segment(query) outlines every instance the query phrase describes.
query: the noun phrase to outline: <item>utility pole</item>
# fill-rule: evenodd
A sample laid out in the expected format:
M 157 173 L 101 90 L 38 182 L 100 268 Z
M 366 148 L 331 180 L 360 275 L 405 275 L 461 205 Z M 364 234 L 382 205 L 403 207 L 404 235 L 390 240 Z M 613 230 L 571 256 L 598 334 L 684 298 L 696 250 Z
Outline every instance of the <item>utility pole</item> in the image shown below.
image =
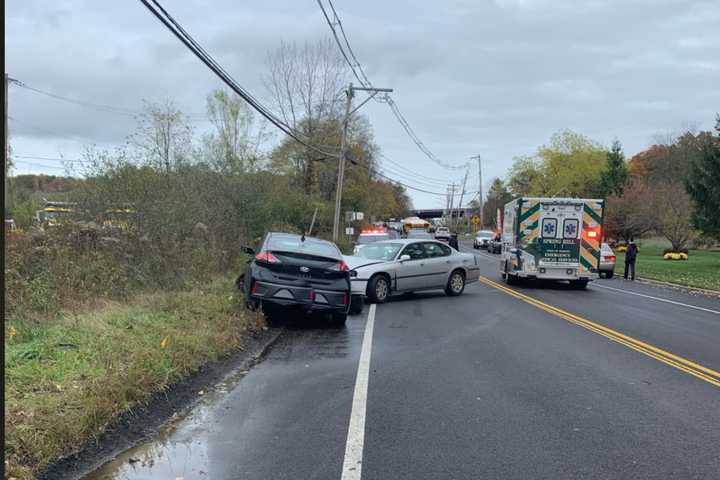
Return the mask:
M 450 192 L 449 213 L 449 218 L 448 227 L 451 228 L 453 227 L 453 221 L 454 203 L 455 187 L 455 183 L 453 182 L 450 187 Z
M 478 161 L 479 188 L 478 189 L 480 210 L 479 214 L 480 220 L 480 228 L 483 228 L 484 225 L 483 220 L 483 193 L 482 170 L 482 165 L 481 156 L 478 154 L 470 159 L 477 159 Z
M 9 181 L 8 176 L 8 167 L 10 164 L 10 149 L 9 140 L 8 103 L 9 83 L 16 80 L 10 78 L 6 72 L 5 77 L 5 85 L 4 108 L 4 127 L 5 145 L 4 168 L 4 208 L 7 208 L 8 202 Z M 5 212 L 3 212 L 3 216 L 5 216 Z
M 463 182 L 463 186 L 461 191 L 460 198 L 458 204 L 458 212 L 457 214 L 456 229 L 458 225 L 459 226 L 460 221 L 459 216 L 460 210 L 462 207 L 462 203 L 463 197 L 465 193 L 467 179 L 469 171 L 469 167 L 466 171 Z
M 347 133 L 350 116 L 376 95 L 378 92 L 392 92 L 394 89 L 384 88 L 362 87 L 355 87 L 350 83 L 346 92 L 346 108 L 342 126 L 341 143 L 341 149 L 339 159 L 335 203 L 333 230 L 333 241 L 336 242 L 340 234 L 340 215 L 344 176 L 347 151 Z M 371 95 L 356 108 L 351 110 L 353 96 L 355 91 L 362 91 L 371 92 Z

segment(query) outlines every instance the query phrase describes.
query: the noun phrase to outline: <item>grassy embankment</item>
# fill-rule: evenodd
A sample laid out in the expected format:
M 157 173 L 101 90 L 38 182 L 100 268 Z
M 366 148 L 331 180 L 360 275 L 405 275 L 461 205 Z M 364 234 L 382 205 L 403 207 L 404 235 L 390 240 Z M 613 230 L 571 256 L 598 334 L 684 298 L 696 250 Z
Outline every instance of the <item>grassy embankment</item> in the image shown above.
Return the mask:
M 31 479 L 37 471 L 56 459 L 71 452 L 103 431 L 116 416 L 150 399 L 152 395 L 187 376 L 202 365 L 241 347 L 248 332 L 262 327 L 262 317 L 243 311 L 231 278 L 222 278 L 188 291 L 141 294 L 126 302 L 107 301 L 83 313 L 61 313 L 56 318 L 41 323 L 29 321 L 5 321 L 5 459 L 6 475 Z
M 684 286 L 720 291 L 720 251 L 706 250 L 690 250 L 688 260 L 665 260 L 662 255 L 664 249 L 670 247 L 667 243 L 658 239 L 648 239 L 637 242 L 640 250 L 636 264 L 636 273 L 637 277 L 672 283 Z M 622 275 L 624 266 L 624 253 L 617 251 L 616 275 Z

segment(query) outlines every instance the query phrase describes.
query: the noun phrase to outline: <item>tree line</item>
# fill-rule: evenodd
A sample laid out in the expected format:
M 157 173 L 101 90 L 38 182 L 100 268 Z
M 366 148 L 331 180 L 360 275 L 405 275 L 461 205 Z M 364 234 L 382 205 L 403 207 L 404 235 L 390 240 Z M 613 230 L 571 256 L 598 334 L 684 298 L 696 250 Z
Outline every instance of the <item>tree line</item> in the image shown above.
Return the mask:
M 684 250 L 691 242 L 695 244 L 712 243 L 720 239 L 720 116 L 718 114 L 714 131 L 688 132 L 672 137 L 660 138 L 649 148 L 626 160 L 621 143 L 616 139 L 609 149 L 583 135 L 567 130 L 558 132 L 532 155 L 515 158 L 505 179 L 494 178 L 483 206 L 483 216 L 486 226 L 496 228 L 495 212 L 506 203 L 520 196 L 599 198 L 607 200 L 605 214 L 605 238 L 624 241 L 654 232 L 664 236 L 671 244 L 674 251 Z
M 146 102 L 134 129 L 116 150 L 85 149 L 82 162 L 68 165 L 74 177 L 40 181 L 37 177 L 16 177 L 11 183 L 10 214 L 27 227 L 41 199 L 37 189 L 80 205 L 80 221 L 63 228 L 47 228 L 8 242 L 6 272 L 9 279 L 8 295 L 14 314 L 33 307 L 46 311 L 67 304 L 67 299 L 121 296 L 143 288 L 180 288 L 189 283 L 205 281 L 217 273 L 242 271 L 245 259 L 239 246 L 256 243 L 267 230 L 306 232 L 313 222 L 312 236 L 331 237 L 338 159 L 325 157 L 289 138 L 275 138 L 267 126 L 241 98 L 221 89 L 211 92 L 206 98 L 207 114 L 213 128 L 199 135 L 188 118 L 172 101 Z M 340 151 L 341 118 L 340 103 L 346 72 L 330 43 L 284 44 L 269 56 L 266 83 L 277 112 L 309 143 L 330 151 Z M 352 116 L 348 130 L 349 162 L 346 168 L 342 209 L 364 212 L 367 219 L 405 216 L 412 207 L 405 189 L 377 175 L 379 150 L 366 117 Z M 106 208 L 132 204 L 131 230 L 109 237 L 99 225 Z M 82 232 L 96 227 L 98 239 Z M 340 247 L 349 248 L 349 239 L 343 236 Z M 93 238 L 90 246 L 79 238 Z

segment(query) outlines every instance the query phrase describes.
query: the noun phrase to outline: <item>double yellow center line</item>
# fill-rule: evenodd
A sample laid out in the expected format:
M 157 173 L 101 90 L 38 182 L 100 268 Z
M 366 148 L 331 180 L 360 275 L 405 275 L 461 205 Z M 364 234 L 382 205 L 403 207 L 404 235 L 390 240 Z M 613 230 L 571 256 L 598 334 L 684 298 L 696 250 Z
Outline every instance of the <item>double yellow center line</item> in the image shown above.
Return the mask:
M 619 332 L 538 300 L 534 298 L 511 289 L 505 286 L 481 276 L 479 280 L 485 284 L 523 301 L 574 324 L 601 335 L 611 340 L 678 369 L 714 385 L 720 387 L 720 372 L 708 368 L 654 346 L 628 336 Z

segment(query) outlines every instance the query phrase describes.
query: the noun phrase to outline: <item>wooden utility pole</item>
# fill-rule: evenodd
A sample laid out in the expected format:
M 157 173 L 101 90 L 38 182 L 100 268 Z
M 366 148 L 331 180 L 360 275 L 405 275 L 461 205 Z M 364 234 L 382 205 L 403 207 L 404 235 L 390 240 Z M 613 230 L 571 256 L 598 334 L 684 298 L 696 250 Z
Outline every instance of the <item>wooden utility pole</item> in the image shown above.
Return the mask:
M 466 184 L 469 171 L 469 167 L 466 171 L 463 182 L 463 184 L 458 204 L 458 208 L 456 224 L 456 229 L 459 225 L 460 221 L 459 217 L 460 211 L 462 207 L 462 202 L 465 192 L 466 188 Z
M 336 191 L 333 230 L 333 241 L 337 241 L 339 237 L 341 200 L 342 195 L 347 144 L 347 132 L 349 120 L 351 104 L 353 95 L 353 87 L 351 82 L 346 93 L 346 105 L 345 114 L 342 125 L 341 146 L 338 168 Z
M 10 153 L 8 122 L 8 98 L 10 78 L 6 72 L 5 77 L 5 85 L 4 108 L 4 127 L 5 145 L 4 168 L 4 208 L 7 208 L 8 202 L 8 193 L 9 187 L 8 172 L 8 167 L 10 163 L 9 157 Z M 2 216 L 6 216 L 4 212 Z
M 350 83 L 346 92 L 346 108 L 342 126 L 341 143 L 341 149 L 339 158 L 336 191 L 333 227 L 333 241 L 336 242 L 340 234 L 340 215 L 344 176 L 347 151 L 347 135 L 349 120 L 351 115 L 365 104 L 379 92 L 392 92 L 394 89 L 385 88 L 363 87 L 355 87 Z M 355 91 L 364 91 L 371 92 L 371 95 L 357 107 L 351 111 L 352 100 Z
M 479 182 L 478 186 L 479 202 L 479 208 L 480 228 L 482 229 L 484 225 L 483 220 L 483 193 L 482 170 L 482 164 L 481 157 L 479 154 L 470 158 L 478 160 L 478 168 Z

